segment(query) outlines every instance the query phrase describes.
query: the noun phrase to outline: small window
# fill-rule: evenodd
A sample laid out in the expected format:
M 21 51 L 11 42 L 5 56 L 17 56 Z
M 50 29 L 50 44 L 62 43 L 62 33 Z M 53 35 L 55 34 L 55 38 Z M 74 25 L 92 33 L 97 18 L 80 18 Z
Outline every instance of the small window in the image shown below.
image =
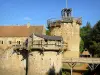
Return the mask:
M 3 44 L 3 41 L 0 41 L 0 44 Z
M 3 44 L 3 41 L 1 41 L 1 44 Z
M 10 42 L 9 40 L 9 44 L 12 44 L 11 40 Z
M 17 41 L 17 44 L 20 44 L 20 41 Z

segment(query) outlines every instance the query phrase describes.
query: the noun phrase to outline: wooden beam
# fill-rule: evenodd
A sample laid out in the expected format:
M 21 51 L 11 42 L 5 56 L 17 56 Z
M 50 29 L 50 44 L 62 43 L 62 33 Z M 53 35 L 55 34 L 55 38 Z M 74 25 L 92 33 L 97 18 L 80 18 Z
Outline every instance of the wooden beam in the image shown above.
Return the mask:
M 73 63 L 71 62 L 76 63 L 82 63 L 93 64 L 91 63 L 96 64 L 100 64 L 100 58 L 62 58 L 62 62 L 65 63 Z

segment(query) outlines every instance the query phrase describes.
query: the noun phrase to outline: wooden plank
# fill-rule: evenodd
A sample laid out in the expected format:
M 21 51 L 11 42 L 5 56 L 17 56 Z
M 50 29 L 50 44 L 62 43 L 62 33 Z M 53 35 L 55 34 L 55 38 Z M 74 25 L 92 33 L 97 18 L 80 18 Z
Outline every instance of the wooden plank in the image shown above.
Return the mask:
M 95 64 L 100 64 L 100 58 L 63 58 L 62 61 L 64 63 L 73 63 L 71 62 L 76 63 L 82 63 Z

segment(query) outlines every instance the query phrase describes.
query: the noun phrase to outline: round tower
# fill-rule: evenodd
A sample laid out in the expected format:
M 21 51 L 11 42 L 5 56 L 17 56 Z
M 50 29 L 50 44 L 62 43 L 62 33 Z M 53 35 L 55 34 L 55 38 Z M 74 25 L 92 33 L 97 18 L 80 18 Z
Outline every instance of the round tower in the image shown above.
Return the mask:
M 28 43 L 28 50 L 31 50 L 29 51 L 28 60 L 28 75 L 61 75 L 62 63 L 62 50 L 61 52 L 62 44 L 62 38 L 55 36 L 39 35 L 37 35 L 33 34 L 32 37 L 28 38 L 28 40 L 30 43 L 30 44 Z
M 64 57 L 79 57 L 79 52 L 80 38 L 80 32 L 81 18 L 75 18 L 71 16 L 72 9 L 70 8 L 71 9 L 65 8 L 63 10 L 62 8 L 61 14 L 62 18 L 57 20 L 56 18 L 56 20 L 50 19 L 47 21 L 48 25 L 48 28 L 50 31 L 51 36 L 62 36 L 63 40 L 64 40 L 64 44 L 65 48 L 64 47 L 65 52 L 64 53 Z

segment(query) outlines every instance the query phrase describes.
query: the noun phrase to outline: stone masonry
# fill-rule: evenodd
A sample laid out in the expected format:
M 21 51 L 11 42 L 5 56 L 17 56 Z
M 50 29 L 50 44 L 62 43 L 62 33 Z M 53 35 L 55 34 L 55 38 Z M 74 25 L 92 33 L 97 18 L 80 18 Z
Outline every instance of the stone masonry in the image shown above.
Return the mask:
M 33 34 L 30 38 L 28 38 L 29 41 L 27 42 L 31 42 L 28 46 L 32 45 L 31 46 L 31 51 L 29 52 L 28 63 L 28 75 L 61 75 L 62 61 L 62 53 L 61 51 L 60 53 L 61 49 L 62 38 L 55 36 L 55 37 L 44 35 L 37 35 Z M 57 47 L 58 44 L 60 47 Z M 28 50 L 30 50 L 29 48 Z
M 71 17 L 70 13 L 71 15 L 71 9 L 69 9 L 65 8 L 65 10 L 64 8 L 62 14 L 63 18 L 60 20 L 49 21 L 48 28 L 49 26 L 51 36 L 61 36 L 63 38 L 65 46 L 67 47 L 63 49 L 65 50 L 65 51 L 63 55 L 65 57 L 79 57 L 79 52 L 80 38 L 80 31 L 81 19 L 79 18 L 75 18 Z

